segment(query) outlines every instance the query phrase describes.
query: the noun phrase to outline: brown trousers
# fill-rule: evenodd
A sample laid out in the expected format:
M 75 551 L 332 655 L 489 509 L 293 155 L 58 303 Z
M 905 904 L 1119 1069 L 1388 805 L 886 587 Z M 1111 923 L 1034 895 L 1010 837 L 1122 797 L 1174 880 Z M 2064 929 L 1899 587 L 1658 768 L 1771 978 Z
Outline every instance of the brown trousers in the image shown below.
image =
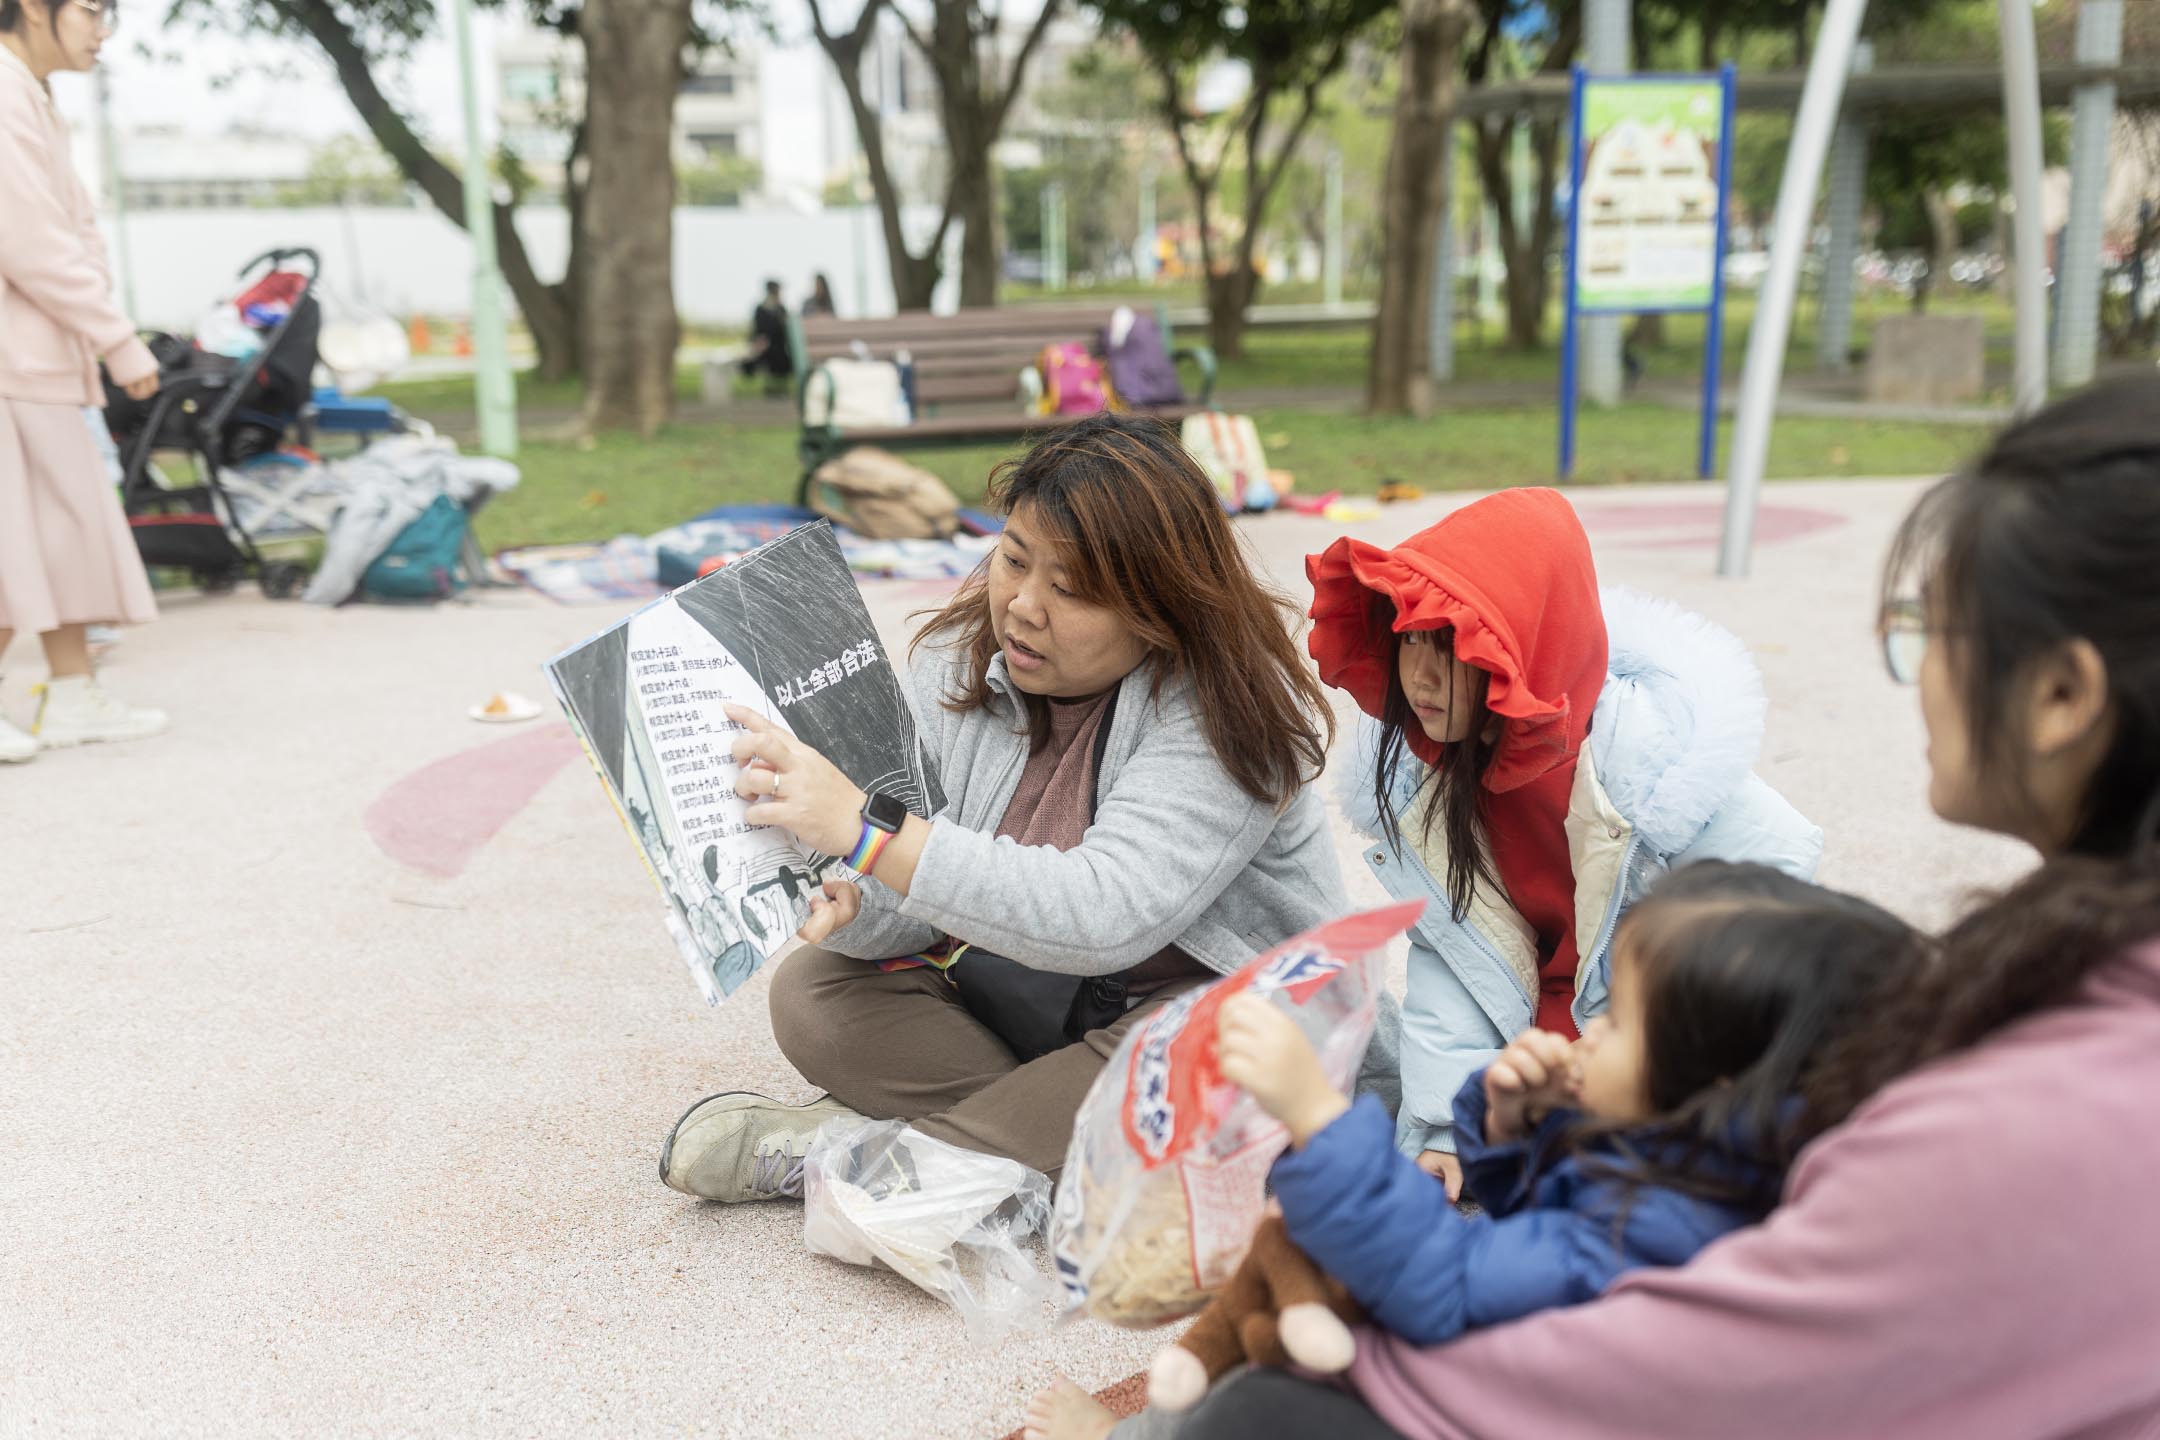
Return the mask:
M 870 963 L 806 945 L 789 956 L 776 971 L 770 989 L 771 1022 L 780 1049 L 805 1078 L 866 1117 L 906 1120 L 922 1133 L 964 1148 L 1013 1158 L 1055 1179 L 1065 1160 L 1079 1105 L 1127 1029 L 1179 994 L 1205 982 L 1197 978 L 1171 983 L 1150 994 L 1111 1026 L 1090 1032 L 1079 1042 L 1024 1064 L 966 1009 L 943 974 L 928 967 L 883 973 Z

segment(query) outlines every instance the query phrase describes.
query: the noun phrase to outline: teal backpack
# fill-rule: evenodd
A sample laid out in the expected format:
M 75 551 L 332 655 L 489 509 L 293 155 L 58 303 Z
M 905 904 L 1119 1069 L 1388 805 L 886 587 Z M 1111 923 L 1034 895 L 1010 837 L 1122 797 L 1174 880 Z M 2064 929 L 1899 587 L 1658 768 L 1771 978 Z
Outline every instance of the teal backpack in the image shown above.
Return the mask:
M 393 600 L 432 600 L 448 598 L 465 587 L 467 582 L 462 570 L 470 519 L 464 507 L 447 495 L 438 495 L 427 508 L 401 531 L 382 555 L 369 565 L 362 578 L 362 587 L 371 597 Z

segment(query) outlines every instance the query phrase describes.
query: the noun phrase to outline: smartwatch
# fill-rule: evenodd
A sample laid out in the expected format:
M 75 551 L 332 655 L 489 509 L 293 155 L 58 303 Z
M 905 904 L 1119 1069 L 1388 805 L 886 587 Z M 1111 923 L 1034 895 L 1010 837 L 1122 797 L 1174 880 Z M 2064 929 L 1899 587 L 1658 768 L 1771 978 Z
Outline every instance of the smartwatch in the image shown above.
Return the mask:
M 898 797 L 880 792 L 870 792 L 861 810 L 862 828 L 854 849 L 843 858 L 848 867 L 862 875 L 870 875 L 881 852 L 903 825 L 909 814 L 906 805 Z
M 866 825 L 889 834 L 897 833 L 904 823 L 909 813 L 904 802 L 895 796 L 880 792 L 871 792 L 867 797 L 861 811 L 861 817 Z

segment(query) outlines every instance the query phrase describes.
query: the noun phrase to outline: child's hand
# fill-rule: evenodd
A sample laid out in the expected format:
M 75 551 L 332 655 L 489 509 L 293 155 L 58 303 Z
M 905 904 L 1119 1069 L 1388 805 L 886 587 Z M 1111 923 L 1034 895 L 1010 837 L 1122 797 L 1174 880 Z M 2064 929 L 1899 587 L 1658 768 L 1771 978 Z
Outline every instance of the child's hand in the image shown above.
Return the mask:
M 1569 1103 L 1569 1042 L 1555 1033 L 1532 1029 L 1524 1032 L 1502 1052 L 1485 1073 L 1486 1139 L 1497 1143 L 1520 1139 L 1550 1110 Z
M 1418 1167 L 1443 1183 L 1450 1203 L 1460 1203 L 1463 1184 L 1463 1174 L 1459 1157 L 1454 1153 L 1428 1148 L 1415 1157 Z
M 811 897 L 808 913 L 796 936 L 806 944 L 819 945 L 834 933 L 854 922 L 861 912 L 862 902 L 860 888 L 852 881 L 833 879 L 824 882 L 821 895 Z
M 1224 1004 L 1218 1018 L 1219 1064 L 1225 1078 L 1249 1092 L 1262 1108 L 1288 1128 L 1295 1143 L 1300 1147 L 1350 1107 L 1348 1101 L 1334 1089 L 1323 1070 L 1318 1056 L 1295 1022 L 1262 997 L 1241 993 Z

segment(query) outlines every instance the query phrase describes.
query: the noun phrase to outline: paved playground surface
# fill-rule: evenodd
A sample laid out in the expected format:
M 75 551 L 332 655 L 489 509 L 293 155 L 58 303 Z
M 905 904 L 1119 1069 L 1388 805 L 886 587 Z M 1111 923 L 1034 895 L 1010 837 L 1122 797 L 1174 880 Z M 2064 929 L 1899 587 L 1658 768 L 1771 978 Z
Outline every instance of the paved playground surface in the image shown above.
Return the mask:
M 106 671 L 113 688 L 174 713 L 168 735 L 139 745 L 60 752 L 0 775 L 0 1235 L 0 1435 L 622 1435 L 984 1437 L 1003 1435 L 1054 1368 L 1093 1388 L 1139 1371 L 1162 1339 L 1083 1324 L 985 1352 L 967 1347 L 957 1317 L 895 1278 L 805 1254 L 796 1205 L 715 1208 L 662 1188 L 654 1171 L 659 1140 L 690 1101 L 722 1088 L 808 1096 L 771 1041 L 762 975 L 720 1008 L 704 1008 L 665 938 L 658 899 L 595 779 L 553 716 L 508 731 L 473 724 L 465 710 L 503 687 L 545 697 L 538 663 L 614 617 L 505 591 L 434 609 L 275 605 L 249 593 L 172 600 L 160 625 L 128 636 Z M 1734 628 L 1760 658 L 1773 704 L 1761 772 L 1830 832 L 1823 876 L 1930 922 L 2025 863 L 2017 847 L 1949 829 L 1928 815 L 1917 702 L 1885 678 L 1873 640 L 1875 568 L 1913 482 L 1774 485 L 1751 581 L 1712 578 L 1719 488 L 1576 491 L 1605 578 L 1669 596 Z M 1284 586 L 1304 595 L 1301 559 L 1343 527 L 1273 515 L 1243 528 Z M 944 588 L 874 581 L 864 587 L 889 642 Z M 1390 544 L 1469 497 L 1450 496 L 1393 508 L 1349 532 Z M 18 644 L 0 705 L 25 718 L 39 660 Z M 1346 828 L 1339 839 L 1354 897 L 1379 899 Z

